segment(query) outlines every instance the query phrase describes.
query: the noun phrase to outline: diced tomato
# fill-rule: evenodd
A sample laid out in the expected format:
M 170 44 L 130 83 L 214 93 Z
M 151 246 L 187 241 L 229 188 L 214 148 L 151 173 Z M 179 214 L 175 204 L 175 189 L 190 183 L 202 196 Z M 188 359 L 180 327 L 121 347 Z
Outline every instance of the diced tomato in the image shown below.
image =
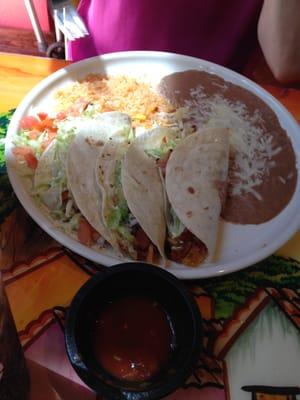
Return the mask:
M 81 217 L 79 222 L 78 233 L 77 232 L 78 240 L 83 244 L 89 246 L 92 244 L 93 240 L 92 236 L 93 232 L 93 228 L 91 226 L 84 217 Z
M 25 160 L 29 168 L 36 169 L 38 162 L 34 154 L 32 149 L 29 147 L 24 147 L 26 146 L 22 147 L 17 147 L 13 148 L 12 152 L 18 159 Z
M 52 118 L 48 118 L 48 117 L 41 121 L 40 120 L 39 129 L 42 131 L 47 130 L 45 129 L 52 130 L 56 130 L 56 128 L 54 126 L 54 120 Z
M 45 113 L 39 113 L 38 115 L 40 119 L 37 118 L 33 116 L 26 116 L 21 120 L 20 124 L 20 128 L 26 130 L 37 130 L 43 132 L 41 131 L 48 130 L 56 130 L 56 128 L 54 125 L 54 120 L 53 118 L 49 118 L 47 114 Z
M 41 121 L 46 119 L 47 117 L 48 119 L 48 114 L 44 112 L 40 112 L 37 114 L 39 118 Z
M 39 127 L 40 122 L 36 117 L 32 116 L 26 116 L 22 118 L 20 122 L 20 128 L 25 130 L 29 130 L 34 129 Z
M 77 233 L 78 239 L 82 244 L 89 246 L 93 243 L 100 238 L 100 234 L 92 227 L 84 217 L 81 217 L 79 222 L 78 235 Z
M 32 169 L 36 169 L 38 164 L 38 163 L 37 159 L 33 153 L 28 153 L 25 157 L 26 162 L 28 166 Z

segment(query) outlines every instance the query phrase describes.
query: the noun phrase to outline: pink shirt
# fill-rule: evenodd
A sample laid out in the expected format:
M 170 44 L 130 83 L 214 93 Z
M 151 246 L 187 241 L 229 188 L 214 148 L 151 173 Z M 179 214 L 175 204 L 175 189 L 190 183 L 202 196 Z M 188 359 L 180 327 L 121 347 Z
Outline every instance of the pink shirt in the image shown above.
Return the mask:
M 130 50 L 152 50 L 167 51 L 194 56 L 228 66 L 237 70 L 241 68 L 246 59 L 247 55 L 256 42 L 256 27 L 259 14 L 262 4 L 262 0 L 81 0 L 78 10 L 89 28 L 90 36 L 70 43 L 69 47 L 71 59 L 76 61 L 85 58 L 110 52 Z

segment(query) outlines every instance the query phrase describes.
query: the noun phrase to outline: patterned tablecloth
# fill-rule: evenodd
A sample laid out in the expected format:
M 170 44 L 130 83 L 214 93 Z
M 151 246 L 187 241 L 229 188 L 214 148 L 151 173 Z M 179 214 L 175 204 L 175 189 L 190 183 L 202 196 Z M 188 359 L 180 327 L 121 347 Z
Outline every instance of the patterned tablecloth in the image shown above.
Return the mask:
M 196 369 L 183 388 L 172 394 L 167 398 L 198 400 L 300 399 L 300 233 L 298 233 L 276 254 L 258 264 L 240 272 L 222 277 L 186 283 L 194 295 L 203 318 L 203 350 Z M 12 191 L 5 169 L 3 138 L 13 112 L 11 99 L 8 98 L 7 109 L 0 114 L 0 266 L 4 271 L 3 276 L 9 300 L 21 342 L 24 348 L 31 375 L 32 387 L 31 399 L 73 399 L 96 399 L 96 395 L 89 390 L 74 373 L 65 353 L 63 335 L 64 314 L 74 294 L 93 272 L 86 267 L 83 259 L 65 252 L 60 245 L 47 236 L 28 216 L 19 204 Z M 285 89 L 272 86 L 266 86 L 294 115 L 300 122 L 300 91 L 295 89 Z M 0 75 L 3 70 L 0 61 Z

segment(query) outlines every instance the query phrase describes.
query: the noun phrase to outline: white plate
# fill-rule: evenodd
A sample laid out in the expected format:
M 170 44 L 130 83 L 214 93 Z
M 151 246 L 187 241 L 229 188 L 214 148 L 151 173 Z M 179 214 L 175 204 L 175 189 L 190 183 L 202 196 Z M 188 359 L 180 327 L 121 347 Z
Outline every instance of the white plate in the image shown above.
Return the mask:
M 25 97 L 18 107 L 9 126 L 6 145 L 6 154 L 8 174 L 15 192 L 23 206 L 35 221 L 50 235 L 58 241 L 75 252 L 93 261 L 109 266 L 121 262 L 112 255 L 105 255 L 85 246 L 58 230 L 53 223 L 37 206 L 26 190 L 24 183 L 13 167 L 12 144 L 12 139 L 18 130 L 20 118 L 30 113 L 32 107 L 47 111 L 51 105 L 52 92 L 65 84 L 82 78 L 89 73 L 106 73 L 110 75 L 128 75 L 150 79 L 156 83 L 164 76 L 171 73 L 191 69 L 199 69 L 214 73 L 225 79 L 249 90 L 266 102 L 275 112 L 282 126 L 287 132 L 292 142 L 297 160 L 297 168 L 299 173 L 300 137 L 299 127 L 294 119 L 280 103 L 260 87 L 244 77 L 232 71 L 214 64 L 191 57 L 159 52 L 124 52 L 104 55 L 85 60 L 59 70 L 42 81 Z M 242 226 L 229 223 L 223 223 L 220 251 L 218 261 L 211 263 L 206 263 L 197 268 L 191 268 L 180 265 L 174 263 L 168 270 L 176 276 L 183 279 L 191 279 L 209 277 L 225 274 L 236 271 L 251 265 L 270 255 L 288 240 L 300 228 L 300 186 L 298 178 L 296 190 L 289 204 L 277 217 L 266 223 L 258 225 L 246 225 Z

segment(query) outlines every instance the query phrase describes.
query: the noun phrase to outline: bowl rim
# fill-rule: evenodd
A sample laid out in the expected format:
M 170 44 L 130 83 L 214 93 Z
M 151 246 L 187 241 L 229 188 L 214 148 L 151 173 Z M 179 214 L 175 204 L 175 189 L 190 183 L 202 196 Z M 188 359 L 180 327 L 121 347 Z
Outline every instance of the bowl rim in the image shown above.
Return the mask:
M 131 399 L 140 400 L 145 399 L 149 400 L 162 398 L 181 386 L 191 374 L 200 355 L 202 347 L 202 328 L 200 311 L 192 294 L 184 284 L 183 282 L 167 271 L 156 266 L 145 263 L 130 262 L 126 263 L 121 263 L 99 272 L 92 276 L 77 292 L 73 298 L 66 314 L 65 331 L 65 345 L 68 357 L 72 366 L 80 378 L 93 390 L 104 395 L 111 399 Z M 123 388 L 118 389 L 105 382 L 99 380 L 93 371 L 89 371 L 87 366 L 80 355 L 79 348 L 76 341 L 76 326 L 78 319 L 78 312 L 83 303 L 90 293 L 99 285 L 103 284 L 107 278 L 129 272 L 144 272 L 164 281 L 177 291 L 178 297 L 182 299 L 188 307 L 193 325 L 193 339 L 186 354 L 187 360 L 177 372 L 169 379 L 164 380 L 163 384 L 142 390 Z

